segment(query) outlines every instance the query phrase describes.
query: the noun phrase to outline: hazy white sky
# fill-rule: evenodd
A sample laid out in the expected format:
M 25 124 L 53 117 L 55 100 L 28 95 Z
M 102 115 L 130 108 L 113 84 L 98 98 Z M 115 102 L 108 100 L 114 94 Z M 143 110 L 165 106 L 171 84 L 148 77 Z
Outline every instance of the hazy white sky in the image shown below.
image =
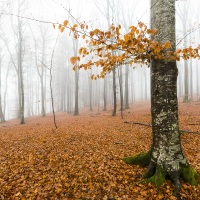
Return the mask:
M 105 12 L 106 8 L 106 0 L 100 0 L 102 1 L 94 0 L 89 0 L 85 1 L 81 0 L 67 0 L 69 1 L 63 0 L 33 0 L 35 1 L 27 0 L 31 2 L 29 2 L 29 8 L 27 13 L 29 16 L 33 16 L 38 19 L 38 18 L 43 20 L 55 22 L 63 22 L 68 16 L 66 9 L 71 11 L 72 15 L 76 18 L 87 21 L 92 21 L 97 24 L 105 22 L 105 19 L 100 11 Z M 120 10 L 122 4 L 126 18 L 130 13 L 134 13 L 132 21 L 142 20 L 143 21 L 148 21 L 149 13 L 149 1 L 145 0 L 139 0 L 141 1 L 135 0 L 109 0 L 117 5 L 120 5 Z

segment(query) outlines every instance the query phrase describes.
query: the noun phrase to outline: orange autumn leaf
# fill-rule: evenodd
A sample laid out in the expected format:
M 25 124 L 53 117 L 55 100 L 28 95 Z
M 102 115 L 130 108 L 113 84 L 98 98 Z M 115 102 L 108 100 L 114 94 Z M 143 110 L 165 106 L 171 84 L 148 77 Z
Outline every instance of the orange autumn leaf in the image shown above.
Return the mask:
M 68 24 L 68 20 L 65 20 L 63 23 L 64 26 L 67 26 Z

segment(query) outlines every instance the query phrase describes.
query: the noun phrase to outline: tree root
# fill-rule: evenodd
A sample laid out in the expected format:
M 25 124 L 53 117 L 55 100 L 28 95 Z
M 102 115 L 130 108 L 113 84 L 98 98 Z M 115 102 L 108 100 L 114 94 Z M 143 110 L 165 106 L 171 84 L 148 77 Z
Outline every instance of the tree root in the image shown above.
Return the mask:
M 122 159 L 125 163 L 130 164 L 138 165 L 142 167 L 145 167 L 149 165 L 151 158 L 151 150 L 147 151 L 149 152 L 144 153 L 140 153 L 135 155 L 136 156 L 130 157 L 126 157 Z
M 128 164 L 131 164 L 138 165 L 143 167 L 148 166 L 147 170 L 143 176 L 143 183 L 154 183 L 159 189 L 168 177 L 174 184 L 175 188 L 174 191 L 174 195 L 178 198 L 180 198 L 181 183 L 180 181 L 181 177 L 185 182 L 190 184 L 191 185 L 197 185 L 197 179 L 199 176 L 197 172 L 188 164 L 182 165 L 184 164 L 180 164 L 177 170 L 170 170 L 167 166 L 167 168 L 163 166 L 157 164 L 151 161 L 151 154 L 152 150 L 150 149 L 148 152 L 144 153 L 140 153 L 132 157 L 126 157 L 122 159 Z

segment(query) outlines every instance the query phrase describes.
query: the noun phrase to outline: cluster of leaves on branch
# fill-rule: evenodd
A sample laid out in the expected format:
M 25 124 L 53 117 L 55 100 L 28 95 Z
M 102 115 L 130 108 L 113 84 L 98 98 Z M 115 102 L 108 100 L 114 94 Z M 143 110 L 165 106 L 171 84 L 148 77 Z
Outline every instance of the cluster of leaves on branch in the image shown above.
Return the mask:
M 153 38 L 160 31 L 153 29 L 148 29 L 145 23 L 139 22 L 137 26 L 129 26 L 129 32 L 125 34 L 122 33 L 121 26 L 116 26 L 112 25 L 108 31 L 101 31 L 99 28 L 89 32 L 87 24 L 82 24 L 78 25 L 76 24 L 71 27 L 67 27 L 69 21 L 64 21 L 64 23 L 59 25 L 59 29 L 63 32 L 66 27 L 70 29 L 70 33 L 73 32 L 76 39 L 82 35 L 82 38 L 86 40 L 86 46 L 79 49 L 79 56 L 71 57 L 70 61 L 74 65 L 74 69 L 78 67 L 79 68 L 89 69 L 93 66 L 101 67 L 102 69 L 101 73 L 97 77 L 93 76 L 94 79 L 98 78 L 102 78 L 115 67 L 126 64 L 144 64 L 148 65 L 153 60 L 166 60 L 168 61 L 175 60 L 179 61 L 181 58 L 185 59 L 196 58 L 200 59 L 199 48 L 200 50 L 200 44 L 197 48 L 190 47 L 182 49 L 178 49 L 174 51 L 174 49 L 169 40 L 161 44 Z M 78 64 L 81 60 L 86 62 Z

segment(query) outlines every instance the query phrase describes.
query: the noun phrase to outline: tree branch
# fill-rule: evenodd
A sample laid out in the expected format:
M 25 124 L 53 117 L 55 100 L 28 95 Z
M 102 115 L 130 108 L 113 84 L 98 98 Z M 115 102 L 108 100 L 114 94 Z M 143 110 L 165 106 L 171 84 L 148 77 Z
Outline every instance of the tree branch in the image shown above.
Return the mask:
M 146 124 L 138 122 L 132 122 L 124 121 L 124 123 L 131 124 L 135 124 L 149 127 L 153 127 L 152 126 L 151 124 Z M 198 132 L 195 132 L 187 130 L 178 130 L 182 133 L 189 133 L 200 134 L 200 132 L 196 131 Z

